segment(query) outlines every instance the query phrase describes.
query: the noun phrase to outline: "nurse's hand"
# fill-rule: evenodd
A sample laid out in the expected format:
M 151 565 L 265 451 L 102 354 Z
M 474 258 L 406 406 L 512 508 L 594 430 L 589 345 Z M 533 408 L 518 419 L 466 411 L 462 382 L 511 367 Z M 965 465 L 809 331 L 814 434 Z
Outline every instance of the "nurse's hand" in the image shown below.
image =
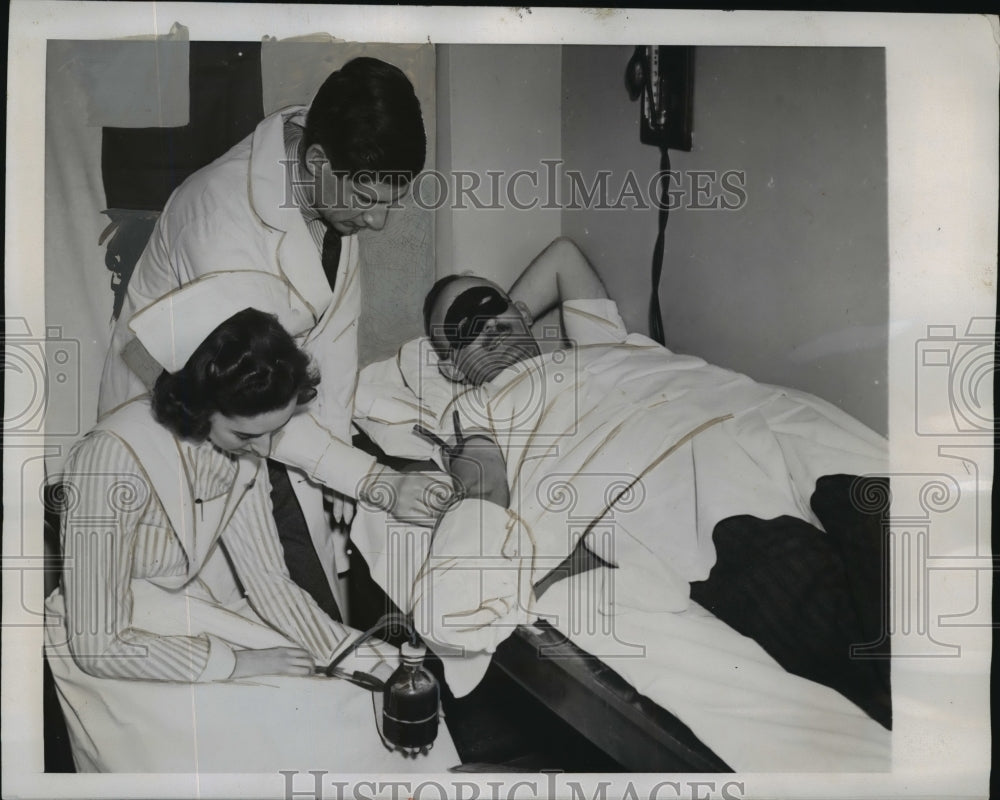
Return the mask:
M 385 511 L 395 518 L 403 522 L 433 527 L 439 518 L 454 500 L 454 492 L 450 478 L 445 473 L 423 472 L 402 473 L 378 464 L 375 470 L 365 478 L 359 488 L 358 497 L 360 501 Z
M 264 649 L 235 651 L 235 667 L 229 679 L 235 679 L 263 675 L 285 675 L 308 676 L 314 673 L 314 662 L 312 656 L 304 649 L 293 647 L 275 647 Z

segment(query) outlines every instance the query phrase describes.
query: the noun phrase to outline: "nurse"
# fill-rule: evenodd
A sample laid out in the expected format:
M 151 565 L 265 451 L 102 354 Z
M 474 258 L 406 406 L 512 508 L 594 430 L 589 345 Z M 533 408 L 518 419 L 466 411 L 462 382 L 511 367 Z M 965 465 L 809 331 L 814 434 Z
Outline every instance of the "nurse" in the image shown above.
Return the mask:
M 393 484 L 393 491 L 384 494 L 388 512 L 399 518 L 427 517 L 430 511 L 422 501 L 431 480 L 419 474 L 404 475 L 378 468 L 373 457 L 350 446 L 350 431 L 357 367 L 357 327 L 361 304 L 357 231 L 383 229 L 391 206 L 408 192 L 411 181 L 424 167 L 426 139 L 419 101 L 409 80 L 399 69 L 375 58 L 356 58 L 328 77 L 309 107 L 288 107 L 264 119 L 251 135 L 185 181 L 170 197 L 130 280 L 127 296 L 113 334 L 101 382 L 99 413 L 101 417 L 148 389 L 139 376 L 149 370 L 149 357 L 135 344 L 129 325 L 134 315 L 170 292 L 202 276 L 219 271 L 254 269 L 283 278 L 304 314 L 298 340 L 324 375 L 312 411 L 336 438 L 334 459 L 339 467 L 329 481 L 335 513 L 348 514 L 359 485 L 381 470 L 380 481 Z M 335 537 L 324 512 L 322 493 L 305 476 L 273 462 L 268 465 L 273 484 L 276 513 L 286 561 L 293 576 L 334 619 L 346 605 L 335 574 L 346 570 L 342 538 Z
M 46 652 L 59 692 L 78 771 L 258 772 L 307 766 L 342 772 L 442 770 L 459 762 L 447 731 L 442 729 L 432 754 L 414 762 L 389 751 L 378 736 L 371 693 L 344 680 L 313 676 L 355 640 L 357 632 L 331 618 L 287 575 L 270 507 L 268 473 L 261 456 L 269 451 L 271 437 L 315 397 L 320 378 L 286 329 L 302 324 L 296 309 L 289 309 L 286 284 L 274 277 L 256 273 L 240 276 L 212 275 L 195 281 L 138 314 L 132 324 L 139 338 L 165 367 L 151 395 L 120 406 L 73 448 L 61 479 L 66 503 L 60 530 L 65 564 L 61 585 L 47 600 Z M 387 678 L 396 656 L 381 642 L 363 646 L 340 666 Z

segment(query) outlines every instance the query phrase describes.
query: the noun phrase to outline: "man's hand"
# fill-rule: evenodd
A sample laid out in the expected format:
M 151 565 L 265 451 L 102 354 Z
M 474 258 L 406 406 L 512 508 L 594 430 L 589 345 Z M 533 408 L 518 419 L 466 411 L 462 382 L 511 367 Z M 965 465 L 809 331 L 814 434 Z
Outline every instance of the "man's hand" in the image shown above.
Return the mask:
M 482 500 L 494 503 L 504 508 L 509 506 L 509 490 L 505 460 L 499 447 L 493 439 L 483 434 L 464 435 L 456 413 L 455 418 L 455 440 L 442 450 L 445 469 L 451 475 L 457 491 L 465 498 Z
M 358 496 L 360 500 L 383 510 L 402 522 L 432 526 L 454 500 L 454 492 L 449 477 L 443 473 L 427 472 L 402 473 L 387 467 L 381 467 L 364 479 L 359 489 Z
M 304 649 L 293 647 L 275 647 L 264 649 L 235 651 L 235 667 L 229 679 L 235 679 L 263 675 L 285 675 L 306 676 L 313 675 L 314 663 L 312 656 Z

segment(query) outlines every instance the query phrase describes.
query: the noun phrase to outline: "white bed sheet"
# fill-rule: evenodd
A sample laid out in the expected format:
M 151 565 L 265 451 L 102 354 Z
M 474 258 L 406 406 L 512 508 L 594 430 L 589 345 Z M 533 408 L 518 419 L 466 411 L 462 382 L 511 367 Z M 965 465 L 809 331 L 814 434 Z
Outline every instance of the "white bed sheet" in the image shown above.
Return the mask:
M 891 769 L 891 734 L 838 692 L 825 686 L 788 673 L 753 640 L 740 634 L 696 603 L 680 613 L 627 611 L 603 618 L 586 600 L 590 587 L 598 588 L 609 572 L 602 569 L 591 575 L 585 573 L 553 585 L 536 604 L 535 611 L 585 651 L 598 656 L 638 691 L 680 719 L 725 762 L 739 772 L 865 772 Z M 589 609 L 586 614 L 573 614 L 574 609 Z
M 863 772 L 891 769 L 890 734 L 851 702 L 830 688 L 788 673 L 753 640 L 740 634 L 694 602 L 684 612 L 656 612 L 619 609 L 614 615 L 604 613 L 604 599 L 615 594 L 604 582 L 628 580 L 622 569 L 590 571 L 553 584 L 533 608 L 534 619 L 545 619 L 578 646 L 600 659 L 640 692 L 682 720 L 712 751 L 739 772 Z M 374 580 L 402 608 L 409 611 L 411 588 L 431 537 L 429 530 L 389 521 L 384 514 L 362 509 L 352 528 L 352 538 L 368 562 Z M 486 654 L 454 655 L 435 648 L 444 661 L 447 680 L 461 682 L 468 673 L 480 675 Z
M 660 534 L 664 520 L 672 520 L 671 538 L 701 543 L 689 548 L 701 562 L 683 572 L 686 580 L 703 580 L 714 559 L 710 536 L 717 520 L 743 512 L 766 518 L 788 513 L 815 523 L 807 501 L 820 474 L 875 474 L 885 470 L 885 441 L 831 405 L 801 392 L 764 386 L 693 359 L 650 348 L 643 339 L 630 350 L 618 347 L 595 364 L 605 367 L 613 390 L 632 370 L 653 387 L 677 386 L 669 417 L 652 416 L 644 429 L 640 424 L 620 456 L 627 460 L 652 444 L 671 424 L 681 432 L 724 412 L 736 412 L 736 418 L 707 428 L 661 463 L 648 482 L 659 489 L 656 502 L 636 507 L 634 524 L 621 508 L 615 516 L 616 569 L 589 573 L 556 584 L 529 610 L 520 605 L 496 623 L 495 641 L 501 641 L 519 623 L 543 615 L 578 646 L 600 658 L 644 695 L 680 718 L 725 761 L 739 771 L 869 771 L 890 769 L 890 734 L 835 690 L 789 674 L 760 647 L 693 603 L 685 611 L 686 597 L 666 597 L 664 563 L 678 566 L 684 553 L 667 552 L 662 559 L 622 558 L 628 530 L 648 544 L 669 545 Z M 417 421 L 432 427 L 456 399 L 457 387 L 442 382 L 425 348 L 411 342 L 396 357 L 362 372 L 356 410 L 384 450 L 401 456 L 428 457 L 428 446 L 410 432 Z M 389 521 L 384 514 L 360 508 L 351 536 L 368 561 L 373 577 L 403 610 L 413 610 L 414 580 L 429 551 L 430 531 Z M 549 509 L 546 518 L 529 514 L 535 558 L 532 581 L 536 581 L 568 553 L 565 536 L 547 542 L 544 534 L 569 530 L 572 522 Z M 478 653 L 461 658 L 444 658 L 447 679 L 458 696 L 470 690 L 482 676 L 490 655 Z M 537 471 L 538 481 L 518 486 L 527 502 L 517 506 L 522 517 L 552 471 L 586 478 L 573 446 Z M 467 598 L 437 597 L 436 608 L 476 609 L 478 582 L 470 575 Z M 549 404 L 545 413 L 581 418 L 577 408 Z M 454 580 L 453 559 L 440 558 L 442 574 Z M 470 525 L 463 517 L 448 529 L 453 539 Z M 506 441 L 509 472 L 521 455 Z M 580 484 L 580 505 L 594 504 L 585 485 Z M 682 403 L 687 387 L 703 384 L 699 394 Z M 587 433 L 570 425 L 570 446 Z M 559 371 L 541 371 L 542 378 L 558 381 Z M 612 407 L 609 423 L 622 413 Z M 474 635 L 465 646 L 480 646 Z M 411 390 L 422 385 L 421 400 Z M 676 493 L 676 508 L 666 501 Z

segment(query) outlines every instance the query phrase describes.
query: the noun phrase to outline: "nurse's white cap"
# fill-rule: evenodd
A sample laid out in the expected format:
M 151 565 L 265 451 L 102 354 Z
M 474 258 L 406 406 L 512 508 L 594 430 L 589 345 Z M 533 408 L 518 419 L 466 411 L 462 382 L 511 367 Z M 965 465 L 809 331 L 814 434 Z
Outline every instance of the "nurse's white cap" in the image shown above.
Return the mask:
M 218 325 L 240 311 L 250 308 L 275 315 L 289 334 L 295 336 L 311 329 L 315 323 L 312 313 L 287 282 L 275 275 L 259 271 L 244 270 L 210 273 L 166 295 L 135 314 L 128 325 L 151 356 L 167 371 L 175 372 L 181 369 L 198 347 Z

